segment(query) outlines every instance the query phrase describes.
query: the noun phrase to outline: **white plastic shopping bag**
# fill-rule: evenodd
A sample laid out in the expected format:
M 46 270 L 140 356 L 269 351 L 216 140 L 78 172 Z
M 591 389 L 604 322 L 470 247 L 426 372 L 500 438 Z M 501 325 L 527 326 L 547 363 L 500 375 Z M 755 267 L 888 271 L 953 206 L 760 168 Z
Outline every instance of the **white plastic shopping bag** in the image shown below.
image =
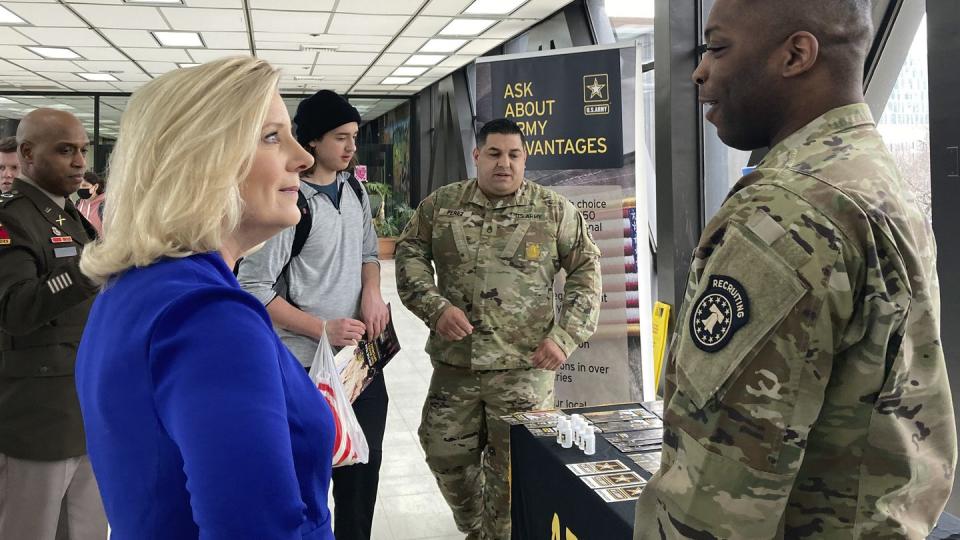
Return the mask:
M 332 412 L 336 427 L 333 457 L 333 467 L 369 462 L 369 447 L 341 382 L 333 351 L 325 332 L 324 332 L 316 352 L 309 374 L 310 378 L 325 398 Z

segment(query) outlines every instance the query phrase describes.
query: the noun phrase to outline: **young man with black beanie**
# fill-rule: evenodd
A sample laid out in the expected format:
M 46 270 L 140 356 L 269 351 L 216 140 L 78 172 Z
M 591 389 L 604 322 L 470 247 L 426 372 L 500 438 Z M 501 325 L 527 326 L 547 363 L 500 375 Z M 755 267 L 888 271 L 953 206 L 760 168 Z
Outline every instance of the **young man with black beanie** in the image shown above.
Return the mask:
M 355 140 L 361 119 L 358 111 L 343 98 L 330 90 L 322 90 L 300 103 L 294 118 L 298 142 L 315 157 L 315 165 L 301 175 L 300 189 L 310 208 L 311 230 L 299 255 L 291 258 L 296 228 L 289 228 L 267 242 L 261 250 L 245 258 L 239 266 L 238 279 L 242 287 L 264 303 L 281 338 L 306 368 L 310 365 L 324 330 L 335 349 L 354 344 L 365 335 L 375 337 L 384 330 L 390 315 L 381 295 L 377 242 L 367 195 L 363 190 L 355 191 L 347 169 L 356 150 Z M 383 377 L 378 375 L 355 401 L 353 407 L 370 447 L 369 463 L 333 469 L 333 481 L 335 537 L 339 540 L 370 539 L 376 499 L 388 400 Z M 282 276 L 286 284 L 286 294 L 280 296 L 274 288 Z

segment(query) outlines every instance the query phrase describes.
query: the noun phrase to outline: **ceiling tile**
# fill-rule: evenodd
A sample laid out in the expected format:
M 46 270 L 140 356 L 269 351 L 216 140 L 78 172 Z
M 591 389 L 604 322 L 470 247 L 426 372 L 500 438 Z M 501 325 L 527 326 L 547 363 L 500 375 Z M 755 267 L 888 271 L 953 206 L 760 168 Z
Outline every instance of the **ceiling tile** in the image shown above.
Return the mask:
M 438 67 L 451 67 L 455 68 L 460 67 L 476 59 L 476 56 L 472 55 L 454 55 L 449 57 L 439 64 L 438 63 Z
M 366 15 L 335 13 L 329 28 L 329 33 L 342 34 L 348 34 L 360 30 L 365 34 L 376 35 L 396 35 L 411 17 L 404 15 L 380 15 L 373 17 Z M 353 2 L 354 5 L 360 2 Z
M 315 43 L 324 44 L 331 44 L 338 45 L 344 43 L 353 43 L 376 44 L 385 45 L 391 41 L 393 35 L 387 36 L 378 36 L 355 34 L 338 34 L 326 33 L 313 36 L 308 33 L 294 33 L 262 32 L 256 31 L 254 34 L 256 41 L 281 42 Z
M 398 66 L 402 64 L 409 56 L 408 54 L 397 54 L 385 53 L 377 60 L 376 65 L 385 66 Z
M 366 0 L 362 1 L 340 2 L 337 11 L 339 13 L 372 14 L 379 16 L 385 14 L 411 15 L 417 12 L 423 3 L 423 0 Z M 356 28 L 363 28 L 361 25 Z
M 495 47 L 501 43 L 501 40 L 491 39 L 473 39 L 457 51 L 460 54 L 469 54 L 482 55 Z
M 184 31 L 219 31 L 246 32 L 246 24 L 242 10 L 187 8 L 160 8 L 163 15 L 174 29 Z
M 332 11 L 335 4 L 335 0 L 250 0 L 250 6 L 252 9 L 304 11 Z
M 37 60 L 42 59 L 42 57 L 31 52 L 23 47 L 10 45 L 0 45 L 0 58 L 15 60 L 20 59 L 30 59 Z
M 237 49 L 249 47 L 248 33 L 244 32 L 206 32 L 201 32 L 203 40 L 207 47 L 221 49 Z
M 107 29 L 102 31 L 106 38 L 111 42 L 118 47 L 160 48 L 159 44 L 148 31 L 138 30 L 113 30 Z
M 145 73 L 141 72 L 132 73 L 131 71 L 126 73 L 116 74 L 115 76 L 122 81 L 133 82 L 147 82 L 153 79 L 151 76 Z
M 109 46 L 101 37 L 91 30 L 78 28 L 38 28 L 24 27 L 18 29 L 24 34 L 44 46 L 60 46 L 64 47 L 81 46 Z M 3 43 L 10 43 L 3 40 Z
M 25 3 L 13 2 L 4 2 L 3 6 L 33 25 L 40 26 L 85 27 L 88 26 L 68 9 L 58 4 Z
M 523 19 L 525 20 L 503 20 L 481 35 L 482 38 L 496 38 L 501 40 L 510 39 L 538 22 L 537 20 Z
M 17 60 L 16 64 L 26 69 L 36 72 L 42 71 L 51 72 L 71 72 L 82 71 L 73 62 L 62 60 L 48 60 Z
M 50 71 L 38 71 L 37 74 L 47 78 L 48 79 L 61 83 L 78 82 L 86 79 L 79 77 L 72 72 L 66 72 L 54 70 Z M 74 72 L 79 71 L 74 68 Z
M 339 45 L 338 52 L 372 52 L 376 53 L 382 51 L 384 47 L 383 45 L 375 44 L 351 43 L 346 43 Z
M 434 77 L 442 77 L 454 72 L 458 68 L 450 67 L 435 67 L 430 71 L 425 74 L 425 76 Z
M 258 51 L 258 57 L 272 63 L 285 64 L 303 64 L 312 65 L 316 55 L 316 51 L 291 51 L 269 50 Z
M 92 4 L 115 5 L 124 5 L 123 0 L 69 0 L 69 4 Z
M 524 18 L 543 19 L 551 15 L 563 7 L 571 2 L 571 0 L 531 0 L 510 15 L 511 18 Z
M 474 0 L 432 0 L 422 12 L 423 14 L 432 15 L 458 15 L 471 4 Z
M 0 43 L 11 45 L 33 45 L 37 44 L 33 40 L 18 32 L 11 27 L 6 27 L 0 26 Z
M 417 52 L 427 40 L 427 38 L 417 37 L 397 37 L 387 50 L 388 53 L 410 53 Z
M 368 69 L 367 74 L 373 76 L 378 76 L 383 77 L 391 74 L 396 68 L 395 66 L 372 66 Z
M 133 62 L 127 61 L 82 61 L 78 60 L 73 62 L 78 66 L 82 68 L 81 71 L 92 72 L 117 71 L 123 72 L 140 73 L 141 71 Z
M 102 47 L 72 47 L 70 48 L 88 60 L 125 60 L 124 56 L 114 48 Z
M 75 8 L 85 19 L 97 28 L 124 29 L 155 30 L 168 30 L 168 26 L 156 8 L 148 6 L 125 5 L 121 6 L 95 5 L 76 5 Z
M 132 92 L 138 90 L 144 84 L 140 82 L 113 82 L 112 85 L 119 90 L 122 91 Z
M 167 48 L 123 48 L 124 52 L 137 61 L 177 62 L 192 63 L 192 59 L 183 49 Z
M 320 64 L 345 65 L 368 65 L 374 61 L 378 55 L 377 53 L 365 53 L 343 52 L 336 51 L 332 52 L 324 51 L 317 52 L 317 62 Z
M 418 16 L 406 28 L 401 35 L 403 36 L 426 37 L 433 37 L 445 26 L 453 19 L 446 17 Z
M 300 50 L 300 44 L 291 42 L 256 41 L 255 45 L 258 51 L 265 50 Z
M 162 74 L 174 69 L 178 68 L 177 64 L 172 62 L 156 62 L 150 61 L 148 62 L 138 62 L 142 67 L 152 74 Z
M 195 62 L 202 63 L 208 62 L 216 59 L 233 56 L 250 56 L 250 51 L 246 50 L 220 49 L 190 49 L 188 52 Z
M 304 33 L 319 33 L 324 31 L 330 18 L 330 13 L 319 13 L 291 12 L 260 10 L 252 10 L 253 31 L 273 32 L 278 31 L 284 31 Z
M 359 65 L 355 66 L 351 65 L 339 65 L 319 64 L 314 67 L 312 74 L 314 75 L 329 76 L 351 76 L 356 77 L 362 74 L 367 69 L 367 65 Z
M 190 7 L 211 8 L 227 8 L 240 9 L 244 8 L 242 0 L 184 0 L 186 6 Z

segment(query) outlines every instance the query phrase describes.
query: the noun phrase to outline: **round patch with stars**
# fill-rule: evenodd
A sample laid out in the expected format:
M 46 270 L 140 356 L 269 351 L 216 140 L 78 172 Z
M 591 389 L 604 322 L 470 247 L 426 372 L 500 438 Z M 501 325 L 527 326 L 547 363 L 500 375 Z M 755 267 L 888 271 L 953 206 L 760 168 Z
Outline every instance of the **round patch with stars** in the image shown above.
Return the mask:
M 746 290 L 738 281 L 730 277 L 721 275 L 711 275 L 707 288 L 694 305 L 690 317 L 690 335 L 695 345 L 703 351 L 712 353 L 722 350 L 731 340 L 736 332 L 749 322 L 749 298 Z

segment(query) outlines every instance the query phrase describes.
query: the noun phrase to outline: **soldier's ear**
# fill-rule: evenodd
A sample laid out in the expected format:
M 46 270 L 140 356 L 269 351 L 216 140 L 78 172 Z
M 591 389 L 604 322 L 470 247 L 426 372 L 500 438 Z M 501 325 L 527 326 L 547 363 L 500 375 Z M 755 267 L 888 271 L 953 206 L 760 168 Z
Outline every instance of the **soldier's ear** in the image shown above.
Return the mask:
M 32 143 L 29 141 L 25 141 L 19 145 L 19 152 L 18 152 L 20 160 L 23 164 L 32 163 Z

